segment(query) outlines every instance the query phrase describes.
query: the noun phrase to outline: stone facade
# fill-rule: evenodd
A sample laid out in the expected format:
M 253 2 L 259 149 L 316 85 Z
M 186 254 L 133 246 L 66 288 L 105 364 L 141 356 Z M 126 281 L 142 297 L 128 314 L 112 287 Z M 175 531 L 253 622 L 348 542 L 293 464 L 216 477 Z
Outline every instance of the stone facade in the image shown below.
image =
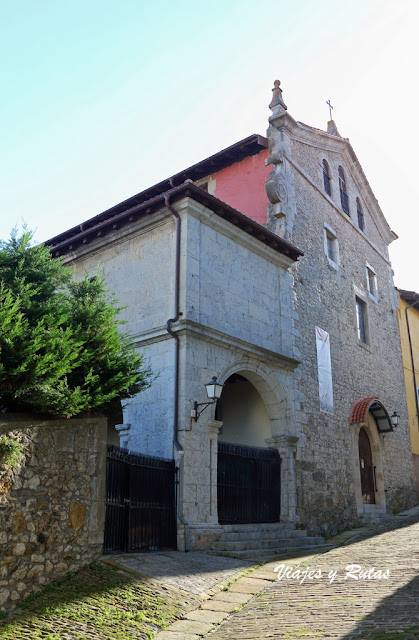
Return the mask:
M 338 135 L 330 135 L 295 122 L 285 109 L 274 105 L 268 135 L 274 172 L 269 180 L 281 184 L 281 193 L 271 206 L 269 226 L 292 241 L 304 251 L 304 257 L 293 267 L 297 340 L 300 378 L 299 385 L 304 426 L 297 449 L 298 514 L 308 529 L 327 531 L 342 527 L 369 513 L 399 510 L 414 503 L 412 467 L 399 333 L 397 323 L 397 306 L 387 245 L 396 238 L 388 226 L 349 142 Z M 352 405 L 360 398 L 376 396 L 391 414 L 396 409 L 400 416 L 400 426 L 393 432 L 379 435 L 373 422 L 365 425 L 369 432 L 376 470 L 377 493 L 383 497 L 374 504 L 363 505 L 359 487 L 358 425 L 349 425 L 348 420 Z M 315 326 L 329 333 L 334 406 L 332 415 L 320 410 Z M 356 298 L 361 300 L 365 315 L 365 341 L 358 339 Z M 342 208 L 338 171 L 340 166 L 344 171 L 349 207 L 349 216 Z M 331 195 L 326 192 L 323 173 L 323 159 L 328 163 Z M 329 255 L 327 237 L 335 243 L 331 259 Z M 363 214 L 361 225 L 358 220 L 357 203 Z M 378 475 L 379 459 L 382 471 Z M 281 207 L 281 216 L 275 213 Z
M 294 261 L 282 252 L 274 249 L 223 219 L 208 207 L 190 197 L 177 200 L 175 204 L 182 226 L 180 253 L 180 318 L 173 327 L 179 337 L 179 361 L 180 371 L 178 437 L 183 451 L 178 463 L 182 464 L 181 501 L 184 520 L 188 523 L 187 546 L 196 546 L 196 540 L 215 540 L 220 532 L 217 513 L 217 452 L 218 429 L 213 406 L 195 422 L 190 416 L 194 401 L 201 401 L 205 383 L 215 374 L 223 383 L 235 371 L 247 376 L 265 402 L 269 417 L 268 440 L 294 431 L 295 412 L 299 405 L 294 401 L 296 353 L 292 307 L 292 277 L 288 269 Z M 159 209 L 154 215 L 115 232 L 66 257 L 78 272 L 95 273 L 99 267 L 103 270 L 109 288 L 117 292 L 119 304 L 127 305 L 123 317 L 138 348 L 144 348 L 157 377 L 151 388 L 124 405 L 124 424 L 131 425 L 125 432 L 125 442 L 132 451 L 173 458 L 173 421 L 175 342 L 166 329 L 167 319 L 173 316 L 175 231 L 173 216 L 167 209 Z M 287 484 L 284 482 L 283 519 L 289 521 Z M 180 526 L 179 549 L 185 546 L 184 529 Z M 260 444 L 266 446 L 265 437 Z
M 101 556 L 103 547 L 106 458 L 106 418 L 93 418 L 43 421 L 17 415 L 0 419 L 0 435 L 10 434 L 21 442 L 24 456 L 18 467 L 11 470 L 0 469 L 0 547 L 1 553 L 0 582 L 0 611 L 12 610 L 20 600 L 55 579 L 63 577 L 68 571 L 75 571 Z

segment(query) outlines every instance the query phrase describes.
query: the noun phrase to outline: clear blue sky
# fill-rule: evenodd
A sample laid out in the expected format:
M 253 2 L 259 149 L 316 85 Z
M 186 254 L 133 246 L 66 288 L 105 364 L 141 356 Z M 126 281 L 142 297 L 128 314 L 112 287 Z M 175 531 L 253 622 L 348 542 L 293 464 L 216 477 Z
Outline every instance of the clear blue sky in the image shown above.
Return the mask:
M 252 133 L 265 133 L 272 82 L 277 76 L 281 79 L 285 100 L 293 118 L 324 129 L 328 119 L 327 99 L 331 98 L 340 134 L 350 139 L 386 217 L 401 238 L 390 247 L 398 287 L 419 291 L 419 273 L 415 266 L 418 238 L 419 183 L 417 152 L 419 144 L 416 122 L 419 50 L 417 31 L 419 9 L 415 0 L 302 0 L 291 3 L 286 0 L 214 0 L 210 3 L 130 0 L 73 0 L 69 3 L 55 0 L 0 0 L 0 44 L 1 74 L 0 237 L 6 238 L 15 224 L 25 220 L 40 242 L 106 209 L 124 199 Z

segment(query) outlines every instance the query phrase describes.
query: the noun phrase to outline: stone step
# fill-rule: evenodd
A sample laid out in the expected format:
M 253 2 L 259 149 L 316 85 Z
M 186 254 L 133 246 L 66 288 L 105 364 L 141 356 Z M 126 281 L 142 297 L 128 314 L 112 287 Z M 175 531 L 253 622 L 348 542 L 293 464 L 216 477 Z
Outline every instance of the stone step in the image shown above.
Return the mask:
M 228 531 L 221 534 L 221 540 L 226 542 L 243 541 L 251 539 L 256 539 L 256 533 L 258 538 L 266 540 L 271 540 L 283 538 L 298 538 L 307 537 L 307 530 L 301 530 L 291 529 L 289 530 L 257 530 L 238 532 Z
M 391 521 L 393 518 L 393 516 L 388 514 L 383 513 L 381 514 L 368 513 L 362 515 L 362 521 L 367 523 L 369 524 L 385 522 Z
M 214 551 L 245 551 L 249 549 L 255 550 L 256 549 L 260 550 L 281 549 L 303 547 L 308 544 L 312 545 L 316 545 L 324 543 L 324 539 L 319 536 L 318 537 L 302 538 L 285 538 L 267 540 L 259 539 L 249 539 L 245 541 L 230 541 L 232 542 L 219 541 L 214 543 Z
M 271 558 L 273 559 L 279 556 L 287 556 L 302 555 L 305 551 L 309 551 L 315 553 L 319 552 L 323 553 L 331 549 L 335 548 L 335 545 L 327 544 L 305 544 L 307 545 L 296 547 L 290 547 L 267 549 L 250 549 L 239 551 L 222 551 L 212 552 L 214 554 L 232 558 L 243 559 L 266 560 Z
M 225 524 L 221 525 L 225 532 L 247 532 L 257 531 L 255 532 L 264 531 L 294 531 L 295 529 L 291 523 L 285 523 L 276 522 L 272 523 L 258 523 L 236 524 Z

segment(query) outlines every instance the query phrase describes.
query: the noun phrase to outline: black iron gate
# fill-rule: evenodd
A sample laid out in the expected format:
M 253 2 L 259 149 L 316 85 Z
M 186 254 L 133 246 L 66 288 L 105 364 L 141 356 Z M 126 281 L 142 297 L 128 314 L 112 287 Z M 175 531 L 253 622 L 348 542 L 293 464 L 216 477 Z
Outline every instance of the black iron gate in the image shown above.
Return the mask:
M 218 445 L 218 515 L 220 524 L 235 523 L 249 523 L 278 522 L 280 518 L 281 462 L 278 451 L 269 449 L 250 447 L 221 442 Z
M 127 450 L 108 444 L 107 455 L 105 535 L 104 544 L 104 554 L 119 551 L 132 552 L 142 550 L 152 550 L 164 548 L 176 548 L 176 473 L 174 461 L 144 455 L 130 454 Z

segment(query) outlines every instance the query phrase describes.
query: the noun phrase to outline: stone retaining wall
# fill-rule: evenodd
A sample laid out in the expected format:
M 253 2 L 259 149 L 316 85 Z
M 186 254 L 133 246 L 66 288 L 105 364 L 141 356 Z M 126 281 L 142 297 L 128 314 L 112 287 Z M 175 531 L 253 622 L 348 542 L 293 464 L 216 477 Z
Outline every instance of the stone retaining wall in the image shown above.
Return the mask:
M 12 416 L 0 419 L 0 435 L 7 434 L 20 440 L 24 456 L 19 466 L 8 471 L 0 463 L 0 611 L 12 610 L 16 604 L 30 593 L 38 590 L 48 583 L 96 559 L 102 554 L 105 510 L 106 438 L 106 419 L 100 417 L 79 419 L 42 421 L 25 416 Z

